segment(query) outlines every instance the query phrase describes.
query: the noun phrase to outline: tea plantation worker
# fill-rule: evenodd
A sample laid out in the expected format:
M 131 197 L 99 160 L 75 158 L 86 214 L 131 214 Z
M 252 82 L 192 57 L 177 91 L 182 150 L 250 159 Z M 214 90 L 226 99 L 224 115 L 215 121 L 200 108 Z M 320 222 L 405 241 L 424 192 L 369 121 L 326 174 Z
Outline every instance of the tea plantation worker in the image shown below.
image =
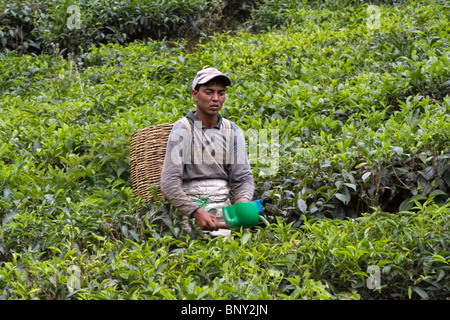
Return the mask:
M 193 81 L 191 93 L 196 105 L 196 111 L 192 110 L 184 117 L 175 123 L 169 136 L 160 184 L 161 190 L 166 197 L 183 215 L 183 229 L 190 233 L 192 229 L 189 223 L 189 219 L 194 219 L 199 230 L 209 231 L 213 235 L 225 235 L 230 233 L 224 222 L 222 207 L 238 202 L 247 202 L 252 201 L 254 190 L 254 180 L 247 156 L 244 137 L 240 128 L 234 123 L 223 118 L 219 112 L 224 104 L 226 97 L 226 87 L 231 85 L 231 79 L 214 68 L 208 68 L 198 72 Z M 200 206 L 203 200 L 206 205 L 204 209 Z

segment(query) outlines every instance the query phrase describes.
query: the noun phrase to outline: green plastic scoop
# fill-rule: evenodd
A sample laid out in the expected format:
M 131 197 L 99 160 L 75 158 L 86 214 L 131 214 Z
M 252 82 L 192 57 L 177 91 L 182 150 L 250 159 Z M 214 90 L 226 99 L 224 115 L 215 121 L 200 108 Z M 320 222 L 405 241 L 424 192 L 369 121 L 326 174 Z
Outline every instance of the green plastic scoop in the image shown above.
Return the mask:
M 256 201 L 248 202 L 240 202 L 230 206 L 223 207 L 223 213 L 225 218 L 225 222 L 228 228 L 233 229 L 244 227 L 250 227 L 254 226 L 258 224 L 260 220 L 267 224 L 267 221 L 262 217 L 258 213 L 262 211 L 261 203 L 261 199 Z

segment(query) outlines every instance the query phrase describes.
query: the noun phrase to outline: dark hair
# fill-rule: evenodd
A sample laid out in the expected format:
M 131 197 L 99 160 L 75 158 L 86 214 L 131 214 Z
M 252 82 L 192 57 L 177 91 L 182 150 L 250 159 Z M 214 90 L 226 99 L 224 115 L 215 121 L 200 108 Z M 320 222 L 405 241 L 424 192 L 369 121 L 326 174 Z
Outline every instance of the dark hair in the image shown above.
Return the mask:
M 199 91 L 199 88 L 202 86 L 213 85 L 220 84 L 226 87 L 227 85 L 227 84 L 226 80 L 220 77 L 216 77 L 207 82 L 203 84 L 197 84 L 194 90 Z

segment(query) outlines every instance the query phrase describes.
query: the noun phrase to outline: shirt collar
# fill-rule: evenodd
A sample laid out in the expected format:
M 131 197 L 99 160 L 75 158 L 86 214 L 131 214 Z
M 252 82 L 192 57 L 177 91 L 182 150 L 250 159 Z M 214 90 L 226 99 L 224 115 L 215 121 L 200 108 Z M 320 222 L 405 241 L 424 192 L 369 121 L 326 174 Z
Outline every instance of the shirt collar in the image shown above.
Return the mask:
M 187 118 L 194 122 L 196 121 L 200 121 L 196 118 L 195 113 L 196 111 L 191 110 L 187 115 Z M 220 113 L 218 115 L 218 120 L 217 124 L 212 128 L 215 128 L 220 129 L 220 127 L 222 123 L 222 117 Z M 207 127 L 205 127 L 202 123 L 202 129 Z

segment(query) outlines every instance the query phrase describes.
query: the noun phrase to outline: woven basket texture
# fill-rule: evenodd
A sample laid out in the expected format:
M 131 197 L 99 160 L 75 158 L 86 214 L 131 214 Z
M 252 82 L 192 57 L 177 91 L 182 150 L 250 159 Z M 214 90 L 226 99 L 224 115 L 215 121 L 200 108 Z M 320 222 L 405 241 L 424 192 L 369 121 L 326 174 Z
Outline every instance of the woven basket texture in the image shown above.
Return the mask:
M 133 194 L 134 197 L 142 196 L 147 203 L 153 200 L 158 200 L 163 196 L 159 186 L 161 177 L 161 173 L 164 161 L 168 137 L 174 124 L 161 124 L 154 126 L 149 126 L 134 133 L 130 138 L 130 164 Z M 154 199 L 152 187 L 157 188 L 157 197 Z

